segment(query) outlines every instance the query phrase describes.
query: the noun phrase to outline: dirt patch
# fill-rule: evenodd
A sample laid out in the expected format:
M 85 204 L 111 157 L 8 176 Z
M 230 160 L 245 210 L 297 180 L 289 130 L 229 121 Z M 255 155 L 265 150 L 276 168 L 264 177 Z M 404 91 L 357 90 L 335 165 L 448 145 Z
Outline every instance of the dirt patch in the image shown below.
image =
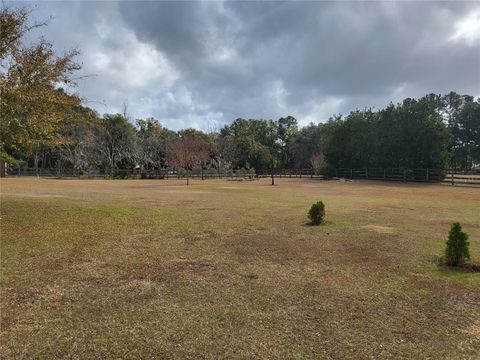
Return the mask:
M 366 225 L 361 227 L 371 231 L 382 234 L 394 234 L 395 232 L 393 228 L 391 227 L 382 226 L 376 225 Z

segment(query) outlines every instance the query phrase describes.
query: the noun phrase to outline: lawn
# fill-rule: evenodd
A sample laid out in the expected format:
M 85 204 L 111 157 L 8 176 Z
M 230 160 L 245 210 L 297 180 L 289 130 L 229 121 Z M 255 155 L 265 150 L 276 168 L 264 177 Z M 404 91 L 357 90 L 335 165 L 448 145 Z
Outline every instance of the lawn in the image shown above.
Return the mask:
M 269 179 L 249 182 L 237 182 L 221 180 L 195 181 L 188 187 L 176 180 L 70 180 L 11 178 L 1 180 L 1 359 L 60 358 L 85 359 L 192 358 L 335 359 L 392 358 L 474 359 L 480 357 L 480 273 L 459 272 L 437 267 L 451 223 L 459 220 L 470 237 L 472 261 L 480 263 L 480 190 L 475 188 L 374 182 L 332 182 L 304 179 L 280 179 L 275 186 L 269 186 Z M 318 227 L 306 225 L 308 207 L 319 199 L 326 204 L 326 224 Z

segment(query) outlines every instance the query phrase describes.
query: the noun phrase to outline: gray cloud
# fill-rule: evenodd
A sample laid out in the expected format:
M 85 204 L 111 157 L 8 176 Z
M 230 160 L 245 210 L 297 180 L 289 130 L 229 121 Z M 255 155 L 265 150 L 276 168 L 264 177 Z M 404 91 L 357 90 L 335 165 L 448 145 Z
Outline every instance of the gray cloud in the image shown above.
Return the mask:
M 302 124 L 325 121 L 334 113 L 347 113 L 357 107 L 381 107 L 409 96 L 418 97 L 430 92 L 444 93 L 450 90 L 480 96 L 480 4 L 473 2 L 188 2 L 168 2 L 72 3 L 38 3 L 39 15 L 53 14 L 56 18 L 44 32 L 60 49 L 78 45 L 81 49 L 85 73 L 94 73 L 99 75 L 81 82 L 78 90 L 88 99 L 106 102 L 108 109 L 91 102 L 100 112 L 120 110 L 123 103 L 127 99 L 132 117 L 155 116 L 167 126 L 176 129 L 189 126 L 205 129 L 221 125 L 238 117 L 276 118 L 290 114 L 297 117 Z

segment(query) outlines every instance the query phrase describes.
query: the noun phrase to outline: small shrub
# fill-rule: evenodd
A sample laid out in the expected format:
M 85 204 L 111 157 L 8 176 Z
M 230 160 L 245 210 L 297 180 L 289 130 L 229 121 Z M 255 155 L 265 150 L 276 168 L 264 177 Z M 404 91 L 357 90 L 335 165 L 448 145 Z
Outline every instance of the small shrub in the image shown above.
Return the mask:
M 244 168 L 240 168 L 242 169 L 237 169 L 235 172 L 234 176 L 239 177 L 246 178 L 248 175 L 248 171 Z
M 445 253 L 447 264 L 455 266 L 460 265 L 464 263 L 465 261 L 470 259 L 468 235 L 462 231 L 461 225 L 457 222 L 452 224 L 450 231 L 448 239 L 446 243 L 446 249 Z
M 319 172 L 326 177 L 335 177 L 336 175 L 336 168 L 331 165 L 327 163 L 324 163 L 320 168 Z
M 318 225 L 322 223 L 325 215 L 325 206 L 323 202 L 322 201 L 318 201 L 318 202 L 313 204 L 310 209 L 308 213 L 308 216 L 311 222 L 311 224 Z

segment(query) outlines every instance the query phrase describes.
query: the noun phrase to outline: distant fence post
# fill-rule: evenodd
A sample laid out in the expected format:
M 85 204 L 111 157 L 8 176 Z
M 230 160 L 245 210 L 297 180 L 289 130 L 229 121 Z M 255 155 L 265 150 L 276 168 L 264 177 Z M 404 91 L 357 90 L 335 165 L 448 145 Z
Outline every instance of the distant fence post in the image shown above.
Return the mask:
M 351 168 L 350 171 L 350 179 L 353 179 L 353 168 Z
M 403 182 L 406 182 L 406 169 L 403 169 Z
M 427 167 L 426 172 L 426 181 L 429 182 L 429 170 Z
M 366 179 L 369 179 L 369 175 L 368 168 L 365 169 L 366 175 Z
M 454 170 L 452 167 L 451 172 L 451 185 L 454 186 Z
M 386 181 L 386 168 L 384 168 L 383 171 L 383 180 Z

